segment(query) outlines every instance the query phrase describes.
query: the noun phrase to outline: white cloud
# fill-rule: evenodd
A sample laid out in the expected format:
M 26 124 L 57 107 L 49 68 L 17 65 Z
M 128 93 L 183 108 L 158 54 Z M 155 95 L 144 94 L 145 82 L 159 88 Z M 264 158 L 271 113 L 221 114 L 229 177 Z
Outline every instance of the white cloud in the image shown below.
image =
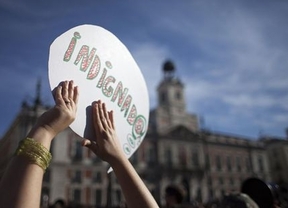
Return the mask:
M 226 128 L 224 124 L 230 124 L 224 120 L 231 120 L 227 117 L 233 117 L 236 122 L 238 116 L 246 116 L 248 122 L 252 122 L 259 120 L 258 115 L 254 113 L 261 110 L 261 114 L 265 114 L 280 125 L 284 126 L 287 125 L 286 116 L 273 116 L 275 112 L 271 112 L 270 108 L 278 108 L 287 110 L 287 96 L 283 96 L 284 92 L 287 92 L 288 82 L 288 75 L 287 48 L 285 45 L 276 47 L 267 38 L 264 33 L 268 26 L 258 16 L 248 13 L 243 10 L 237 10 L 233 13 L 230 13 L 229 17 L 225 19 L 211 20 L 209 18 L 204 27 L 197 27 L 197 31 L 193 30 L 195 27 L 193 20 L 186 18 L 184 23 L 180 25 L 169 23 L 171 25 L 170 29 L 179 31 L 186 41 L 192 43 L 190 47 L 195 46 L 195 36 L 198 41 L 197 44 L 199 52 L 204 53 L 207 58 L 190 63 L 192 70 L 197 70 L 197 73 L 191 73 L 192 77 L 185 77 L 186 88 L 190 110 L 206 111 L 207 114 L 211 113 L 209 118 L 213 119 L 212 123 L 220 121 L 218 113 L 214 119 L 212 115 L 216 113 L 207 108 L 203 108 L 203 103 L 219 106 L 219 112 L 223 112 L 221 117 L 222 127 Z M 266 127 L 276 125 L 263 120 L 262 125 Z M 226 109 L 222 109 L 225 106 L 226 104 Z M 182 31 L 179 27 L 183 27 Z M 228 105 L 230 110 L 227 109 Z
M 288 125 L 288 115 L 286 114 L 278 114 L 273 116 L 273 122 L 274 120 L 277 124 L 280 123 L 287 123 Z
M 258 96 L 260 95 L 254 96 L 251 94 L 245 93 L 247 94 L 231 95 L 230 95 L 223 97 L 223 101 L 235 107 L 251 108 L 254 107 L 272 107 L 275 105 L 277 105 L 277 103 L 275 100 L 275 99 L 267 97 L 268 96 Z

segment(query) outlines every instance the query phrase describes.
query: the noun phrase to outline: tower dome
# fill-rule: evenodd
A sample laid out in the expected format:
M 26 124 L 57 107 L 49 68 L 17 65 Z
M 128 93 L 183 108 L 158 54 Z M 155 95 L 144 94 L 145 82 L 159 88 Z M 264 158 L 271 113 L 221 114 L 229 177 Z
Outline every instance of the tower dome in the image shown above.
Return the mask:
M 175 69 L 174 63 L 170 60 L 168 60 L 164 62 L 163 67 L 164 77 L 169 79 L 170 77 L 170 79 L 174 77 Z

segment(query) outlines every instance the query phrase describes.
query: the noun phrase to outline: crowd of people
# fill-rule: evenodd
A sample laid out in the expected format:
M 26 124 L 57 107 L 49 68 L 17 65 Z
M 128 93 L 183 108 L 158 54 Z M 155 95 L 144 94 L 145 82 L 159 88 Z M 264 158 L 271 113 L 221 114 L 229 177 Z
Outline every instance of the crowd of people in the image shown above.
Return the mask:
M 205 204 L 196 201 L 188 203 L 185 203 L 184 199 L 185 193 L 179 186 L 171 186 L 173 185 L 169 186 L 165 189 L 165 194 L 166 208 L 259 208 L 259 207 L 251 197 L 244 193 L 231 193 L 224 196 L 220 199 L 218 200 L 214 200 Z
M 75 119 L 79 94 L 78 87 L 74 85 L 73 81 L 62 81 L 53 91 L 53 96 L 56 104 L 49 110 L 40 116 L 33 128 L 31 129 L 26 138 L 21 141 L 13 157 L 9 162 L 4 172 L 0 182 L 0 207 L 11 208 L 40 208 L 42 182 L 45 171 L 48 167 L 52 158 L 50 151 L 50 146 L 53 139 L 57 139 L 57 135 L 71 124 Z M 141 207 L 150 208 L 159 206 L 131 164 L 122 151 L 116 133 L 114 121 L 113 111 L 108 111 L 105 104 L 99 100 L 92 103 L 92 119 L 95 135 L 94 140 L 83 139 L 82 146 L 88 148 L 101 159 L 109 163 L 113 170 L 121 187 L 126 202 L 125 206 L 135 208 Z M 207 205 L 207 207 L 240 208 L 244 207 L 255 208 L 260 207 L 247 194 L 241 193 L 226 195 L 221 201 L 213 203 Z M 165 198 L 166 204 L 166 208 L 189 207 L 205 207 L 201 204 L 187 205 L 183 202 L 183 193 L 175 187 L 171 186 L 166 188 L 166 193 Z M 56 201 L 51 207 L 55 208 L 67 207 L 64 201 Z

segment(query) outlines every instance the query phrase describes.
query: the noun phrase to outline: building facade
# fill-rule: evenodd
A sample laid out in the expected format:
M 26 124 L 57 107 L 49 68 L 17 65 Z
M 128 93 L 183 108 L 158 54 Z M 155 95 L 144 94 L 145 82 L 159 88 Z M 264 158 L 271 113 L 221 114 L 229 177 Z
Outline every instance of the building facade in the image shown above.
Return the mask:
M 146 136 L 139 148 L 129 159 L 161 207 L 165 204 L 165 188 L 169 185 L 176 185 L 182 188 L 185 193 L 184 202 L 189 203 L 196 201 L 204 203 L 219 198 L 224 194 L 233 191 L 240 191 L 242 182 L 249 177 L 256 177 L 264 181 L 281 181 L 288 183 L 286 171 L 288 167 L 288 146 L 284 147 L 275 143 L 238 136 L 216 132 L 211 132 L 200 128 L 197 115 L 187 112 L 184 88 L 184 84 L 175 75 L 175 68 L 173 62 L 169 61 L 163 65 L 163 78 L 157 87 L 158 99 L 158 104 L 156 108 L 151 110 L 148 131 Z M 93 207 L 107 206 L 111 207 L 126 203 L 114 173 L 107 174 L 109 165 L 99 159 L 86 148 L 81 147 L 81 139 L 68 128 L 59 134 L 53 141 L 51 149 L 53 157 L 51 164 L 44 176 L 43 185 L 43 204 L 52 203 L 59 198 L 67 202 L 75 204 L 81 204 Z M 7 149 L 1 153 L 5 160 L 1 159 L 0 167 L 4 167 L 16 148 L 19 141 L 23 139 L 37 119 L 47 108 L 42 103 L 40 97 L 40 88 L 38 85 L 35 102 L 31 105 L 23 103 L 21 111 L 1 141 L 1 148 Z M 281 168 L 277 163 L 275 154 L 282 154 L 278 156 L 284 158 Z M 281 148 L 281 153 L 277 150 Z

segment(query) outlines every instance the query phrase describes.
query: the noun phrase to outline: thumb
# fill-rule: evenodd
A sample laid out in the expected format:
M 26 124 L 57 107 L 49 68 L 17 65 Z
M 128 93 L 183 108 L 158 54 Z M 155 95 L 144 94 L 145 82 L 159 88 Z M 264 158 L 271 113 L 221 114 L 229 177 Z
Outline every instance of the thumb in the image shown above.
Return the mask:
M 92 141 L 87 139 L 83 139 L 82 142 L 82 146 L 85 147 L 86 147 L 92 151 L 96 154 L 97 150 L 97 146 L 96 142 L 92 142 Z

